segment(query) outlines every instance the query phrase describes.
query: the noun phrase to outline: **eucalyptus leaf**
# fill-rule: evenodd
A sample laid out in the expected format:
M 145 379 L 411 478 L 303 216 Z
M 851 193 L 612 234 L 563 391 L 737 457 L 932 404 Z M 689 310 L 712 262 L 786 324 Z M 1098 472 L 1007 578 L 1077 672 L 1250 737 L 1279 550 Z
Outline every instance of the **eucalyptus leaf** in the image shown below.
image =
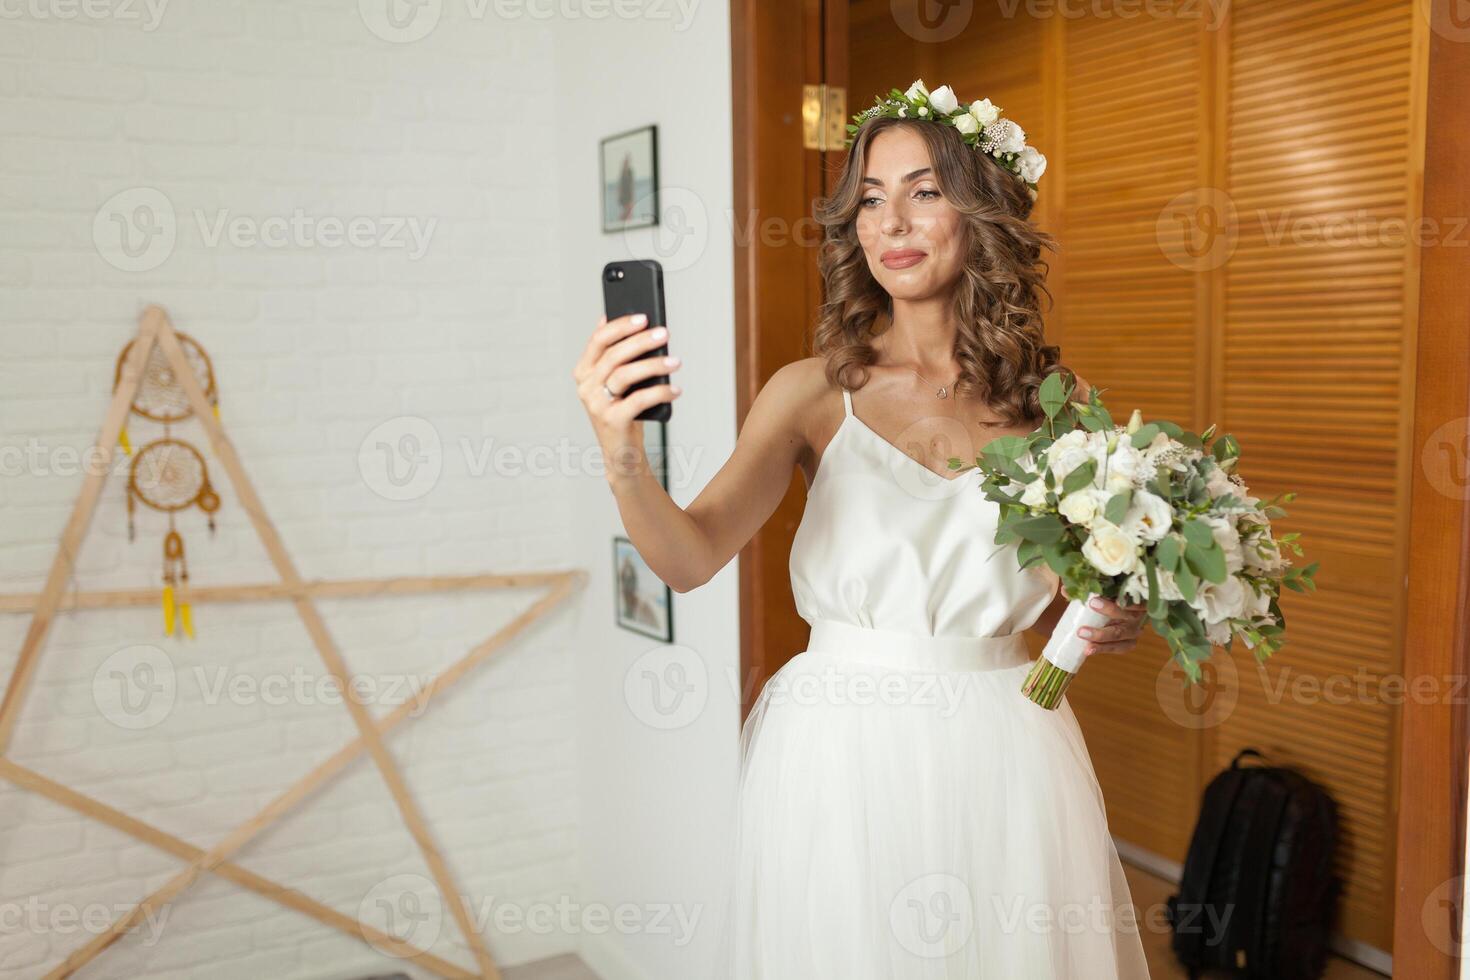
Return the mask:
M 1121 525 L 1131 505 L 1132 495 L 1132 490 L 1128 489 L 1115 494 L 1111 497 L 1106 505 L 1104 513 L 1107 520 L 1116 525 Z
M 1181 561 L 1174 570 L 1175 582 L 1185 601 L 1193 602 L 1197 594 L 1198 580 L 1185 562 Z
M 1134 448 L 1142 449 L 1151 443 L 1161 430 L 1159 424 L 1151 422 L 1142 426 L 1131 435 L 1131 443 Z
M 1013 461 L 1017 460 L 1026 454 L 1030 449 L 1028 439 L 1022 436 L 1004 435 L 991 440 L 983 449 L 981 455 L 986 458 L 998 458 Z
M 1200 548 L 1192 544 L 1185 549 L 1185 559 L 1191 570 L 1200 577 L 1214 583 L 1224 582 L 1228 572 L 1224 552 L 1217 544 L 1210 548 Z
M 1096 460 L 1089 459 L 1068 474 L 1062 484 L 1062 496 L 1090 485 L 1095 478 L 1097 466 Z
M 1009 525 L 1008 528 L 1025 541 L 1038 542 L 1044 544 L 1057 541 L 1062 537 L 1065 529 L 1058 517 L 1052 514 L 1044 514 L 1019 520 Z
M 1176 572 L 1181 555 L 1180 546 L 1180 540 L 1175 534 L 1169 534 L 1162 538 L 1156 546 L 1155 553 L 1159 565 L 1171 572 Z
M 1053 419 L 1066 403 L 1068 394 L 1065 389 L 1063 378 L 1059 372 L 1054 372 L 1044 379 L 1038 390 L 1038 400 L 1043 411 L 1048 419 Z
M 1068 554 L 1063 550 L 1060 541 L 1048 543 L 1042 546 L 1042 554 L 1051 570 L 1063 577 L 1069 569 L 1071 562 Z
M 1199 548 L 1209 548 L 1215 544 L 1212 528 L 1203 522 L 1191 519 L 1184 522 L 1182 528 L 1185 538 L 1190 545 Z
M 1166 603 L 1162 595 L 1158 581 L 1155 563 L 1147 560 L 1145 564 L 1149 595 L 1147 601 L 1148 612 L 1151 617 L 1158 618 L 1166 615 Z

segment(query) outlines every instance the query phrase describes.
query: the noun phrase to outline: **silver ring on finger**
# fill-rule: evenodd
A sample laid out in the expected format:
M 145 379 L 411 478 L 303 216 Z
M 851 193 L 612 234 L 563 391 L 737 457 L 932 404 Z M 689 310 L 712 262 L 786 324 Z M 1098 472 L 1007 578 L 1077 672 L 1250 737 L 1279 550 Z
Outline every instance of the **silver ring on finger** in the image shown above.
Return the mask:
M 608 385 L 605 383 L 601 386 L 611 402 L 612 401 L 617 400 L 620 396 L 616 393 L 612 391 Z

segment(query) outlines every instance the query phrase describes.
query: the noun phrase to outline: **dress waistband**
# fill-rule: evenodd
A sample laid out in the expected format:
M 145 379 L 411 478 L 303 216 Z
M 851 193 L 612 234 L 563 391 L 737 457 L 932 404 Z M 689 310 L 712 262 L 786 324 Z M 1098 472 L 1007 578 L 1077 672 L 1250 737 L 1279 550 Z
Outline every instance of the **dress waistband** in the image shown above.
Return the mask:
M 1022 632 L 998 636 L 938 636 L 872 628 L 834 620 L 817 619 L 812 621 L 808 650 L 835 655 L 861 662 L 881 664 L 906 669 L 965 670 L 989 670 L 1013 667 L 1028 663 L 1031 657 Z

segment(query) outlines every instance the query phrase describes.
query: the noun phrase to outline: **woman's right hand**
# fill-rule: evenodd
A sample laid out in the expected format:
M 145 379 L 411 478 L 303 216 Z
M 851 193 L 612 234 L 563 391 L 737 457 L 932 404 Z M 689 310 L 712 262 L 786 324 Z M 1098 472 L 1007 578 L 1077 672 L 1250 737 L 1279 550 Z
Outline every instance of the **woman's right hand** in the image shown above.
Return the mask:
M 678 357 L 639 357 L 667 342 L 667 327 L 644 329 L 647 319 L 642 313 L 609 320 L 602 315 L 572 373 L 578 392 L 604 454 L 609 478 L 618 473 L 630 472 L 644 463 L 643 444 L 643 426 L 635 417 L 648 407 L 677 398 L 682 389 L 671 383 L 647 386 L 624 396 L 630 385 L 647 378 L 672 373 L 681 365 Z

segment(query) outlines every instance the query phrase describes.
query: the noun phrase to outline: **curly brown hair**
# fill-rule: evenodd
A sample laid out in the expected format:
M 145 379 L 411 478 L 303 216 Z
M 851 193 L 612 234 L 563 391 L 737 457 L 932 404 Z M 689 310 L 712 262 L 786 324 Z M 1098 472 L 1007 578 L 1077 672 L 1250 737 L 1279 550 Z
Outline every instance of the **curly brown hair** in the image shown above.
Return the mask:
M 865 121 L 855 138 L 833 193 L 817 201 L 813 216 L 825 229 L 818 259 L 825 291 L 813 340 L 813 354 L 824 357 L 828 382 L 853 390 L 865 385 L 877 356 L 872 341 L 880 315 L 891 320 L 892 299 L 872 276 L 855 228 L 863 194 L 867 149 L 878 133 L 895 126 L 909 126 L 925 140 L 939 187 L 951 206 L 966 216 L 968 255 L 953 297 L 957 328 L 953 354 L 960 367 L 955 393 L 980 396 L 1012 426 L 1042 418 L 1037 392 L 1045 377 L 1060 370 L 1075 387 L 1076 375 L 1060 363 L 1060 348 L 1046 343 L 1041 312 L 1041 294 L 1052 300 L 1044 282 L 1047 266 L 1041 256 L 1042 248 L 1056 249 L 1055 240 L 1029 220 L 1033 202 L 1025 184 L 986 155 L 965 144 L 954 128 L 927 122 L 879 117 Z

